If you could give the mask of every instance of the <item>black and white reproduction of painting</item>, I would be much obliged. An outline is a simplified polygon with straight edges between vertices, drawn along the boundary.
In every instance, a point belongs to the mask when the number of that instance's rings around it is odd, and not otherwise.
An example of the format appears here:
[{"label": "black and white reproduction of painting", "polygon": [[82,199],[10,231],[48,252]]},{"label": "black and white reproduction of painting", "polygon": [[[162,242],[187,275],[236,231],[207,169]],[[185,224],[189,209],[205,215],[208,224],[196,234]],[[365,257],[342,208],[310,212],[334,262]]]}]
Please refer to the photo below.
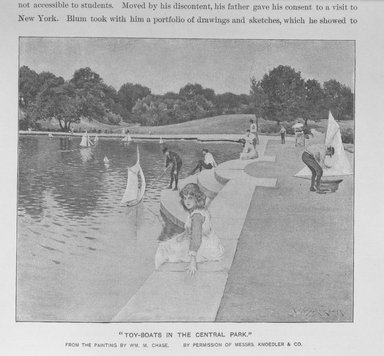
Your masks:
[{"label": "black and white reproduction of painting", "polygon": [[315,323],[354,322],[354,142],[355,41],[302,40],[37,37],[19,37],[19,104],[16,287],[16,320],[20,322],[176,322]]}]

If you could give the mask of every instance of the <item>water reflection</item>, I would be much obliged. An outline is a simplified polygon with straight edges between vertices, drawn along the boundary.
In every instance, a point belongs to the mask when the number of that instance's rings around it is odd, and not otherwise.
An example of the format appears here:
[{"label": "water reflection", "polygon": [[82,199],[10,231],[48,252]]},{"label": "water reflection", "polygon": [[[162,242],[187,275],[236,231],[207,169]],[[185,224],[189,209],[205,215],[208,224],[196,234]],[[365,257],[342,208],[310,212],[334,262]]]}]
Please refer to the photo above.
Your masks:
[{"label": "water reflection", "polygon": [[70,137],[61,137],[59,138],[60,142],[60,150],[63,151],[71,151],[72,149],[72,138]]},{"label": "water reflection", "polygon": [[[159,211],[160,192],[167,185],[169,177],[165,176],[160,179],[156,179],[164,168],[164,159],[158,142],[133,142],[124,146],[120,141],[100,139],[97,145],[89,149],[79,149],[80,138],[53,138],[28,136],[19,139],[17,274],[17,319],[25,320],[109,321],[138,289],[153,270],[153,260],[158,241],[176,232],[174,227],[163,221]],[[207,146],[214,155],[218,163],[238,157],[241,147],[229,144],[201,144],[194,142],[167,142],[169,149],[179,153],[183,159],[182,178],[193,168],[196,162],[202,156],[201,149]],[[147,181],[147,190],[142,203],[130,208],[120,206],[120,201],[125,189],[127,176],[127,166],[132,166],[136,161],[136,148],[139,144],[140,160]],[[109,162],[104,163],[104,157],[108,157]]]}]

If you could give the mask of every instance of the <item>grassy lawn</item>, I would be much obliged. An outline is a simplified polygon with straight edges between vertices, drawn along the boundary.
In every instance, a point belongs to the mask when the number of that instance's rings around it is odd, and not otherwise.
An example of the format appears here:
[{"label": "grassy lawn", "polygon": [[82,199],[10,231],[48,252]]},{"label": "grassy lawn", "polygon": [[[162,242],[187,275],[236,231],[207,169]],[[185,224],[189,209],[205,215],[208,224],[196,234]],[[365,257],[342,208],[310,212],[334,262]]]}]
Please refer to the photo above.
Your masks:
[{"label": "grassy lawn", "polygon": [[238,114],[234,115],[225,115],[190,121],[178,124],[164,126],[146,127],[139,127],[132,129],[133,132],[142,133],[147,133],[150,131],[154,134],[205,134],[203,133],[212,134],[232,134],[243,133],[249,126],[249,120],[254,119],[254,115]]},{"label": "grassy lawn", "polygon": [[[104,132],[107,131],[113,133],[121,133],[122,128],[128,128],[132,134],[147,134],[150,132],[153,134],[215,134],[232,134],[243,133],[249,126],[249,120],[254,119],[254,115],[239,114],[237,115],[225,115],[190,121],[177,124],[162,126],[140,126],[136,124],[107,125],[96,121],[89,121],[83,118],[80,123],[71,125],[75,131],[89,131],[100,130]],[[56,121],[52,120],[51,122],[42,122],[42,129],[59,130],[59,126]],[[260,119],[260,123],[266,120]]]},{"label": "grassy lawn", "polygon": [[[235,114],[231,115],[225,115],[195,120],[177,124],[162,126],[140,126],[136,124],[107,125],[96,121],[90,121],[82,119],[80,123],[72,125],[76,132],[82,132],[86,130],[92,132],[99,131],[111,133],[121,133],[122,129],[127,128],[134,134],[147,134],[150,132],[155,135],[170,134],[242,134],[249,126],[249,120],[256,117],[251,114]],[[276,122],[272,121],[268,121],[260,118],[259,123],[260,133],[269,133],[274,130],[270,129],[276,126]],[[308,121],[308,125],[324,133],[327,127],[327,120],[322,120],[318,122]],[[42,122],[42,129],[57,130],[60,128],[56,121],[52,120],[51,122]],[[339,124],[342,130],[350,128],[354,129],[354,121],[341,121]]]}]

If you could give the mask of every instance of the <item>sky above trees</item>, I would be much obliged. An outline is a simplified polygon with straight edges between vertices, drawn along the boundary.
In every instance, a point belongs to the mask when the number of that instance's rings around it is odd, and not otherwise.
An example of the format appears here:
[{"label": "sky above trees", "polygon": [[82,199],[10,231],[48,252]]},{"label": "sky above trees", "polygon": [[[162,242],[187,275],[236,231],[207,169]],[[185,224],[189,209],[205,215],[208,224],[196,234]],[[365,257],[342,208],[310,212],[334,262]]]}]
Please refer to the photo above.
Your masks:
[{"label": "sky above trees", "polygon": [[258,81],[269,71],[280,64],[294,67],[305,80],[314,79],[323,82],[334,79],[354,90],[354,41],[239,40],[153,39],[101,38],[20,38],[20,66],[26,65],[38,72],[50,72],[69,80],[78,68],[89,67],[103,78],[105,83],[117,89],[126,82],[137,83],[151,88],[152,93],[161,94],[168,92],[176,92],[188,83],[199,83],[204,87],[211,88],[217,93],[231,92],[235,94],[248,94],[250,90],[250,78],[255,77]]}]

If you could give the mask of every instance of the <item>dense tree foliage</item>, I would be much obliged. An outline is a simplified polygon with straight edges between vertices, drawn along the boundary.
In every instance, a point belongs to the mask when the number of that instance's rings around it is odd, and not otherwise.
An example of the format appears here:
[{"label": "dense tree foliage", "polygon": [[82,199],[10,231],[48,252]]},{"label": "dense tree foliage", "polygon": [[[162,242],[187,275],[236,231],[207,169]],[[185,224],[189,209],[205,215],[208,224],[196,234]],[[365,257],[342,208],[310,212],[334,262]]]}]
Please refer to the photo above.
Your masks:
[{"label": "dense tree foliage", "polygon": [[306,96],[306,108],[305,112],[303,116],[306,124],[309,119],[317,121],[325,117],[327,117],[329,109],[326,104],[325,101],[324,91],[322,90],[321,85],[317,80],[313,79],[309,79],[305,82]]},{"label": "dense tree foliage", "polygon": [[283,121],[291,121],[301,116],[305,105],[305,83],[301,76],[300,72],[296,72],[292,67],[280,65],[272,70],[267,74],[266,73],[260,83],[260,85],[266,97],[263,107],[263,117],[268,120]]},{"label": "dense tree foliage", "polygon": [[117,94],[118,96],[118,100],[122,108],[122,114],[124,121],[129,121],[131,116],[132,110],[138,100],[140,100],[146,97],[152,93],[150,89],[139,84],[125,83],[120,88]]},{"label": "dense tree foliage", "polygon": [[324,90],[325,102],[328,107],[332,112],[336,120],[344,120],[353,119],[353,94],[349,88],[335,80],[332,79],[324,83]]},{"label": "dense tree foliage", "polygon": [[20,122],[20,127],[23,128],[37,126],[40,121],[45,120],[57,120],[62,131],[69,131],[72,123],[77,123],[82,118],[104,122],[118,124],[121,120],[122,107],[118,101],[118,97],[115,89],[106,85],[100,76],[89,68],[82,68],[76,71],[71,79],[68,81],[51,73],[45,72],[38,74],[27,67],[21,67],[20,72],[19,85],[21,117]]},{"label": "dense tree foliage", "polygon": [[327,117],[330,109],[337,120],[353,119],[353,94],[351,89],[333,79],[321,84],[315,79],[304,80],[299,72],[288,66],[281,65],[266,73],[260,81],[253,77],[250,80],[250,94],[239,95],[231,93],[216,94],[213,89],[205,88],[197,83],[188,83],[177,92],[169,92],[163,95],[154,95],[148,87],[127,82],[118,90],[104,83],[100,75],[89,68],[81,68],[75,72],[69,82],[48,72],[37,73],[26,66],[21,67],[19,71],[19,99],[20,115],[19,120],[20,128],[37,127],[44,120],[56,120],[63,131],[70,131],[71,124],[79,122],[81,118],[112,124],[118,124],[123,120],[127,122],[136,122],[142,125],[163,125],[177,123],[220,115],[233,114],[254,114],[256,119],[261,118],[274,121],[291,121],[301,118],[305,120],[319,120]]},{"label": "dense tree foliage", "polygon": [[21,108],[25,108],[34,102],[38,93],[40,89],[40,82],[39,75],[35,71],[31,70],[26,66],[22,66],[19,71],[19,103]]},{"label": "dense tree foliage", "polygon": [[324,83],[323,86],[315,79],[309,79],[305,81],[301,76],[301,73],[288,66],[278,66],[272,70],[259,81],[252,77],[251,80],[251,93],[252,107],[256,116],[269,120],[279,121],[291,121],[301,118],[307,123],[308,120],[318,120],[327,118],[330,109],[337,120],[348,120],[353,119],[353,94],[350,88],[332,79]]},{"label": "dense tree foliage", "polygon": [[63,131],[69,131],[71,123],[80,121],[79,110],[80,112],[81,103],[79,99],[76,95],[76,91],[74,85],[70,83],[61,83],[58,81],[52,81],[51,85],[47,84],[44,89],[38,94],[35,107],[32,115],[39,117],[44,120],[49,120],[54,119],[58,120],[60,127]]}]

